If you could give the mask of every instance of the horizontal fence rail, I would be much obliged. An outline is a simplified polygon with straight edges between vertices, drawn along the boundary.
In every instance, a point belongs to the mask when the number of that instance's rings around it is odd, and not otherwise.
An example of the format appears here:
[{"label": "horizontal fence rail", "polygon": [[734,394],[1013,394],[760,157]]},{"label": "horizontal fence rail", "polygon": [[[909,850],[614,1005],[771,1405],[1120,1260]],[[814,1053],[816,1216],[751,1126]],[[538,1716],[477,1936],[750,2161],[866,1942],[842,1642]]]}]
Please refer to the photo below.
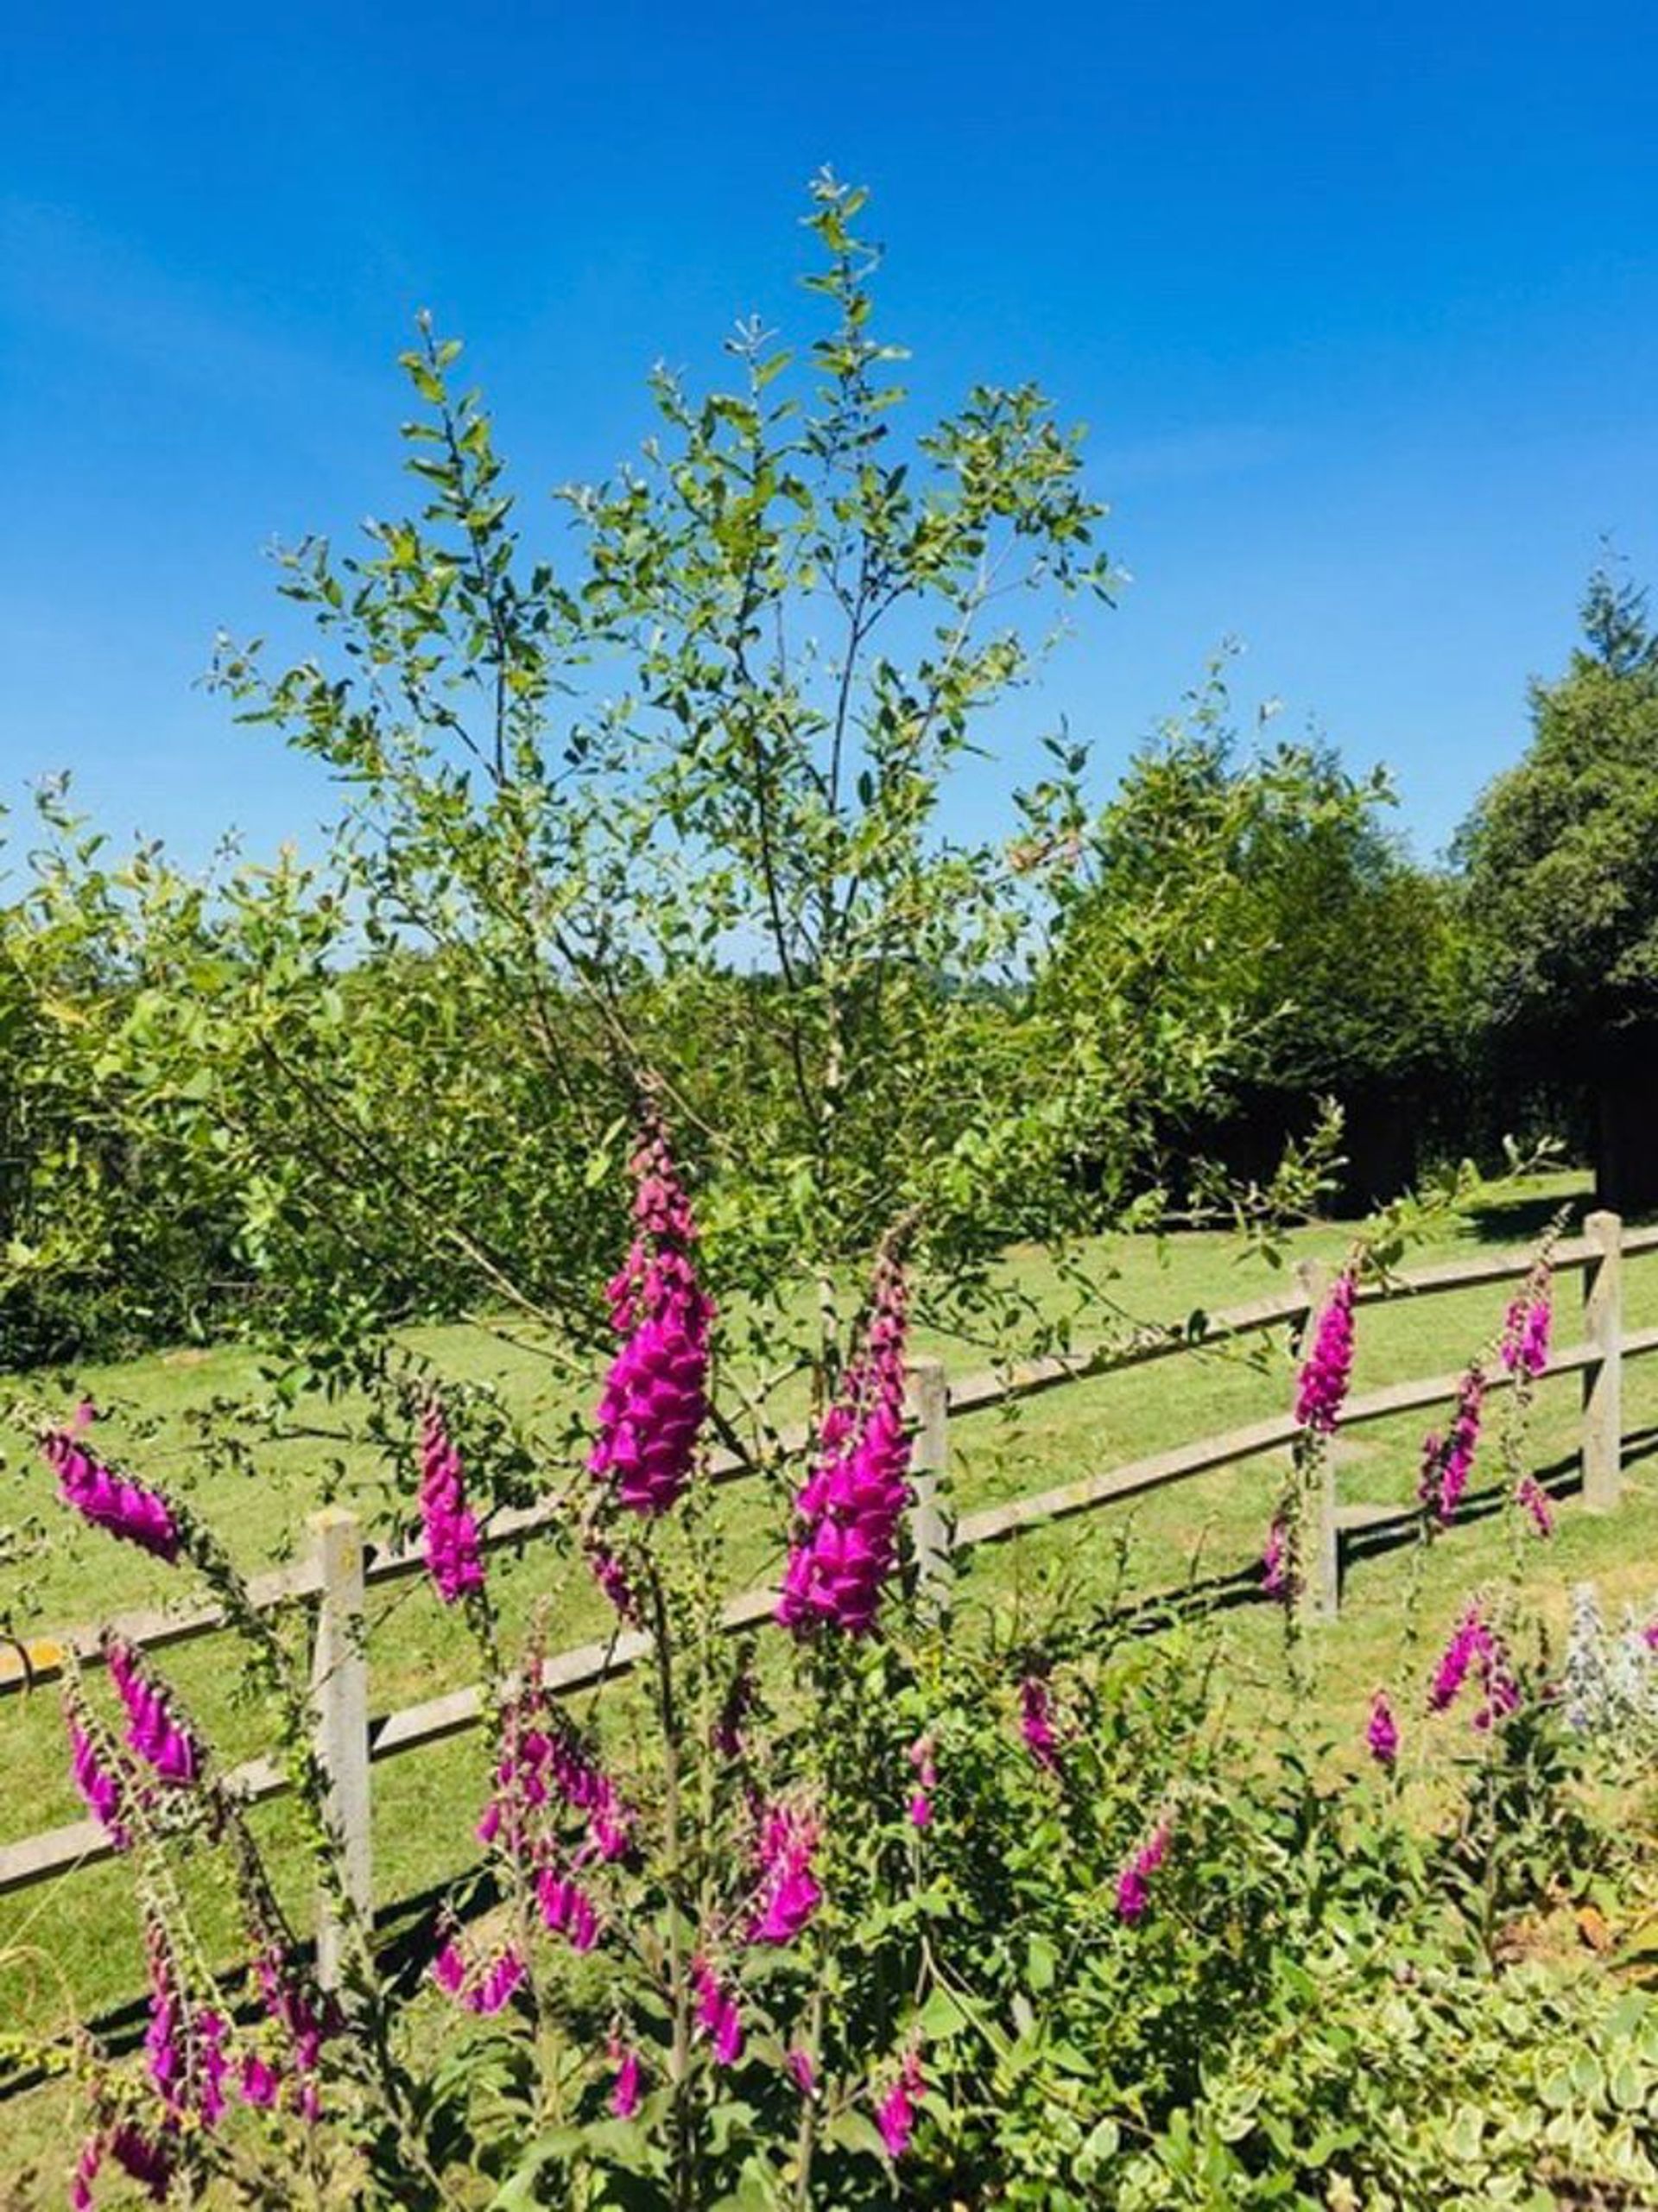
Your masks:
[{"label": "horizontal fence rail", "polygon": [[[949,1521],[940,1496],[948,1467],[950,1420],[1062,1386],[1309,1318],[1327,1288],[1328,1271],[1303,1263],[1296,1290],[1206,1315],[1201,1326],[1141,1331],[1127,1342],[1040,1359],[948,1382],[939,1360],[910,1361],[910,1410],[915,1433],[910,1529],[918,1604],[938,1612],[947,1605],[952,1556],[1292,1445],[1299,1430],[1292,1414],[1275,1415]],[[251,1580],[249,1593],[262,1610],[305,1604],[314,1608],[313,1687],[319,1753],[332,1784],[334,1822],[345,1842],[352,1893],[365,1911],[371,1905],[370,1771],[374,1764],[439,1743],[483,1724],[486,1689],[471,1684],[374,1719],[369,1713],[365,1590],[426,1571],[419,1547],[368,1547],[355,1515],[332,1507],[311,1518],[312,1556]],[[1554,1248],[1554,1271],[1585,1271],[1585,1341],[1550,1354],[1547,1375],[1583,1377],[1582,1455],[1585,1504],[1604,1511],[1617,1502],[1622,1443],[1622,1362],[1658,1351],[1658,1328],[1623,1329],[1621,1259],[1658,1249],[1658,1226],[1626,1232],[1615,1214],[1590,1214],[1582,1234]],[[0,1846],[0,1893],[30,1886],[114,1855],[102,1825],[88,1818]],[[1534,1264],[1531,1253],[1508,1253],[1422,1267],[1359,1289],[1359,1303],[1394,1302],[1524,1279]],[[1314,1607],[1329,1617],[1338,1607],[1344,1535],[1401,1517],[1401,1507],[1343,1506],[1332,1459],[1316,1530]],[[541,1680],[554,1695],[567,1695],[632,1670],[650,1649],[642,1632],[621,1632],[544,1659]],[[1447,1403],[1457,1394],[1459,1373],[1399,1381],[1346,1402],[1342,1431]],[[153,1649],[221,1632],[227,1624],[218,1607],[117,1615],[108,1623],[130,1641]],[[95,1663],[101,1656],[98,1629],[85,1626],[32,1642],[25,1665],[0,1681],[0,1695],[60,1674],[70,1651]],[[480,1534],[486,1549],[522,1543],[567,1519],[560,1503],[494,1512]],[[275,1763],[258,1758],[231,1769],[225,1780],[250,1804],[283,1794],[291,1784]],[[725,1603],[720,1622],[726,1633],[754,1629],[772,1617],[777,1594],[769,1588],[745,1592]],[[758,1462],[726,1452],[712,1461],[716,1480],[737,1480],[758,1471]],[[1487,1377],[1488,1391],[1512,1387],[1513,1378],[1502,1370]],[[319,1936],[326,1965],[332,1935],[325,1924]],[[805,1432],[782,1440],[782,1451],[799,1449]]]}]

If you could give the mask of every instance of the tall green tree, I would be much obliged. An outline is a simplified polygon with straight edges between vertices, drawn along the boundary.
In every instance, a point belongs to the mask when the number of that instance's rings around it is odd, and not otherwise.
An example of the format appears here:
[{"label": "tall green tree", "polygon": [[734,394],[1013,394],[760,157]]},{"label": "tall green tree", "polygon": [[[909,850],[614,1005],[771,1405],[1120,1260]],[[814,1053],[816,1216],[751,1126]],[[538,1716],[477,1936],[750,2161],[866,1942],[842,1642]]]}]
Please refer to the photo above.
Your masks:
[{"label": "tall green tree", "polygon": [[[864,195],[824,176],[807,211],[815,333],[794,351],[755,323],[737,331],[719,386],[702,396],[659,373],[656,434],[613,480],[564,492],[565,532],[535,548],[478,393],[460,382],[460,348],[425,326],[403,363],[418,408],[404,431],[420,500],[345,550],[312,539],[282,557],[282,589],[315,626],[314,650],[285,666],[256,646],[224,645],[218,678],[239,713],[325,764],[345,799],[339,833],[326,852],[187,883],[153,850],[113,865],[96,837],[58,812],[18,904],[54,1060],[123,1140],[162,1156],[155,1187],[227,1223],[260,1328],[344,1359],[381,1323],[414,1312],[508,1314],[582,1356],[604,1331],[598,1288],[623,1233],[612,1204],[629,1127],[654,1100],[697,1179],[714,1285],[775,1351],[829,1358],[846,1324],[836,1285],[897,1219],[958,1286],[1012,1233],[1056,1233],[1119,1218],[1125,1194],[1147,1188],[1158,1117],[1206,1081],[1225,1008],[1180,986],[1189,904],[1151,909],[1111,948],[1110,987],[1085,997],[1031,989],[1067,910],[1085,757],[1063,743],[1022,802],[1016,834],[959,835],[946,803],[959,769],[1028,728],[1028,684],[1070,605],[1113,593],[1075,433],[1033,386],[977,389],[945,416],[908,430],[897,347],[876,334],[873,250],[859,232]],[[111,1207],[58,1175],[49,1208],[94,1259]]]},{"label": "tall green tree", "polygon": [[1342,1109],[1345,1188],[1362,1206],[1395,1195],[1415,1177],[1428,1135],[1426,1104],[1451,1083],[1457,1052],[1456,914],[1447,885],[1416,867],[1383,823],[1390,793],[1384,776],[1353,776],[1323,742],[1239,745],[1222,666],[1217,665],[1179,719],[1135,755],[1117,791],[1093,822],[1081,852],[1074,905],[1047,989],[1086,996],[1101,992],[1100,962],[1162,917],[1180,916],[1180,928],[1163,930],[1165,967],[1157,983],[1209,1008],[1207,1064],[1187,1092],[1170,1084],[1164,1094],[1169,1144],[1189,1156],[1218,1154],[1241,1169],[1259,1170],[1315,1126],[1322,1100]]},{"label": "tall green tree", "polygon": [[1510,1065],[1581,1089],[1592,1111],[1598,1194],[1603,1203],[1630,1209],[1658,1205],[1658,643],[1645,592],[1609,567],[1592,576],[1582,608],[1584,640],[1559,680],[1532,686],[1533,738],[1523,759],[1485,789],[1459,839],[1478,987],[1490,1048]]}]

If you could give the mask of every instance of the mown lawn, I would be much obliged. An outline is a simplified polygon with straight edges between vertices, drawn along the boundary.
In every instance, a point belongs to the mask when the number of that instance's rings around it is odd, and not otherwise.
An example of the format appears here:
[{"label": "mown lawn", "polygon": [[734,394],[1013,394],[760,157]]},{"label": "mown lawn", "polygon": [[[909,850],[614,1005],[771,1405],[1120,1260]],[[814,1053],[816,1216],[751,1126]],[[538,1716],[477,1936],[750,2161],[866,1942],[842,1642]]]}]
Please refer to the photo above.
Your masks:
[{"label": "mown lawn", "polygon": [[[1187,1587],[1214,1600],[1227,1695],[1284,1710],[1281,1619],[1249,1580],[1282,1469],[1264,1456],[1021,1538],[965,1564],[960,1588],[964,1619],[984,1597],[1036,1609],[1062,1583],[1087,1603]],[[1291,1375],[1283,1332],[1234,1351],[1193,1353],[1042,1393],[1015,1417],[985,1411],[952,1423],[954,1504],[969,1511],[1281,1410]],[[367,1454],[316,1437],[260,1447],[246,1473],[200,1474],[192,1444],[191,1412],[257,1387],[253,1355],[228,1349],[168,1355],[77,1377],[110,1414],[99,1437],[114,1456],[186,1489],[250,1569],[287,1555],[324,1488],[381,1512],[383,1469]],[[1370,1689],[1419,1674],[1472,1587],[1516,1567],[1513,1517],[1494,1510],[1495,1455],[1489,1455],[1463,1524],[1424,1557],[1410,1542],[1370,1543],[1351,1567],[1342,1622],[1311,1639],[1315,1691],[1302,1720],[1339,1741],[1357,1743]],[[1558,1629],[1573,1582],[1592,1576],[1608,1603],[1650,1601],[1658,1582],[1658,1359],[1625,1369],[1625,1500],[1615,1517],[1592,1518],[1573,1499],[1579,1379],[1545,1382],[1528,1446],[1530,1463],[1565,1496],[1555,1537],[1518,1552],[1518,1575]],[[44,2026],[71,2007],[87,2015],[135,1994],[142,1978],[136,1921],[125,1870],[105,1865],[0,1901],[0,1948],[50,1954],[0,1971],[0,2020]],[[471,1736],[376,1768],[376,1893],[389,1901],[423,1889],[469,1863],[482,1748]],[[49,1551],[27,1566],[22,1617],[41,1630],[177,1594],[167,1571],[68,1522],[32,1451],[13,1440],[4,1521],[37,1515],[52,1533]],[[1282,1288],[1286,1277],[1219,1234],[1120,1242],[1109,1296],[1142,1318],[1172,1321]],[[1500,1287],[1360,1309],[1356,1388],[1457,1368],[1494,1330],[1506,1296]],[[471,1647],[422,1585],[409,1581],[376,1596],[370,1650],[374,1709],[384,1712],[475,1676]],[[0,1700],[5,1779],[0,1841],[78,1817],[54,1689]],[[419,1331],[414,1339],[454,1377],[494,1380],[516,1407],[554,1418],[566,1399],[547,1364],[473,1329]],[[227,1759],[262,1750],[259,1714],[240,1702],[222,1645],[209,1638],[164,1654],[164,1665]],[[555,1645],[582,1640],[603,1621],[592,1587],[544,1545],[499,1562],[495,1579],[509,1619],[522,1619],[536,1597],[552,1604]],[[1474,1207],[1406,1264],[1497,1245],[1519,1247],[1555,1202],[1583,1195],[1571,1177],[1553,1177]],[[1367,1428],[1342,1446],[1345,1497],[1405,1505],[1414,1493],[1423,1416]],[[735,1588],[768,1575],[778,1558],[773,1515],[747,1485],[724,1493]],[[1658,1255],[1627,1266],[1625,1326],[1658,1323]],[[1044,1259],[1016,1252],[1009,1271],[1036,1301],[1052,1306],[1063,1294]],[[1,2177],[35,2134],[23,2100],[0,2111]],[[256,1816],[288,1866],[294,1905],[303,1911],[302,1879],[279,1804]],[[1340,1256],[1347,1233],[1320,1226],[1291,1239],[1291,1255]],[[1556,1341],[1576,1339],[1579,1277],[1560,1284]],[[61,1407],[68,1379],[33,1376],[17,1391]],[[958,1372],[985,1365],[982,1352],[925,1340]]]}]

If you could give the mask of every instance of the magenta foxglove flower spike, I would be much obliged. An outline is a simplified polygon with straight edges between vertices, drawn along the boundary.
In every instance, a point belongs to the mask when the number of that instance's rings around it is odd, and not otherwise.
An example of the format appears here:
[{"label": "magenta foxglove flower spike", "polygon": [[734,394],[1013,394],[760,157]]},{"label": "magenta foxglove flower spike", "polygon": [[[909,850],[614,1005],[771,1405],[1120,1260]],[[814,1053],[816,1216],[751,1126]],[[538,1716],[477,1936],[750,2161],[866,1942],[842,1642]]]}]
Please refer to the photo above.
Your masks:
[{"label": "magenta foxglove flower spike", "polygon": [[1546,1258],[1535,1263],[1525,1283],[1507,1308],[1500,1353],[1504,1367],[1510,1372],[1531,1381],[1540,1378],[1547,1366],[1552,1317],[1552,1267]]},{"label": "magenta foxglove flower spike", "polygon": [[803,2046],[797,2044],[790,2047],[785,2053],[785,2064],[791,2079],[802,2096],[810,2099],[816,2095],[818,2084],[817,2069],[810,2051]]},{"label": "magenta foxglove flower spike", "polygon": [[111,1636],[106,1639],[105,1652],[108,1672],[128,1715],[127,1744],[149,1765],[160,1780],[174,1787],[188,1787],[199,1780],[206,1754],[196,1735],[175,1711],[169,1691],[150,1676],[136,1649],[123,1638]]},{"label": "magenta foxglove flower spike", "polygon": [[1429,1710],[1436,1712],[1446,1710],[1456,1698],[1471,1672],[1478,1675],[1484,1701],[1473,1717],[1473,1727],[1483,1731],[1518,1706],[1519,1692],[1503,1641],[1476,1604],[1469,1607],[1442,1656],[1429,1692]]},{"label": "magenta foxglove flower spike", "polygon": [[873,1628],[885,1581],[896,1564],[899,1524],[912,1495],[907,1478],[912,1444],[904,1417],[904,1352],[907,1328],[907,1290],[902,1266],[889,1247],[876,1260],[870,1315],[860,1344],[841,1375],[838,1394],[820,1421],[813,1469],[795,1499],[796,1524],[775,1618],[799,1636],[826,1627],[857,1636]]},{"label": "magenta foxglove flower spike", "polygon": [[84,1401],[67,1427],[48,1433],[41,1442],[43,1455],[58,1479],[60,1499],[90,1522],[169,1563],[176,1562],[181,1546],[181,1531],[175,1511],[161,1493],[119,1475],[94,1458],[78,1439],[93,1417],[89,1401]]},{"label": "magenta foxglove flower spike", "polygon": [[[326,2037],[339,2032],[342,2022],[331,2000],[317,2000],[294,1958],[272,1940],[264,1940],[255,1960],[255,1969],[266,2014],[282,2032],[294,2079],[294,2102],[302,2118],[313,2122],[320,2114],[320,2100],[315,2079]],[[275,2069],[263,2067],[251,2073],[244,2062],[242,2086],[245,2101],[256,2104],[269,2082],[273,2093],[280,2078]]]},{"label": "magenta foxglove flower spike", "polygon": [[794,1943],[810,1922],[822,1899],[822,1891],[811,1868],[820,1835],[820,1822],[808,1813],[782,1803],[760,1810],[756,1853],[760,1872],[758,1895],[746,1935],[750,1943],[782,1946]]},{"label": "magenta foxglove flower spike", "polygon": [[932,1795],[938,1784],[932,1738],[924,1736],[908,1746],[908,1758],[915,1773],[915,1786],[909,1799],[908,1810],[910,1822],[919,1830],[931,1826],[933,1817]]},{"label": "magenta foxglove flower spike", "polygon": [[1434,1513],[1441,1525],[1449,1525],[1455,1516],[1471,1474],[1480,1434],[1485,1381],[1483,1371],[1476,1362],[1462,1378],[1450,1428],[1443,1436],[1433,1432],[1425,1437],[1418,1494],[1421,1503]]},{"label": "magenta foxglove flower spike", "polygon": [[697,1234],[693,1217],[661,1131],[649,1127],[634,1157],[636,1236],[626,1262],[607,1287],[612,1327],[623,1341],[609,1370],[597,1412],[598,1436],[587,1464],[594,1477],[607,1483],[619,1505],[651,1518],[672,1508],[691,1478],[699,1433],[707,1411],[706,1386],[714,1309],[699,1285],[691,1251]]},{"label": "magenta foxglove flower spike", "polygon": [[1045,1771],[1056,1773],[1060,1765],[1059,1738],[1054,1724],[1051,1693],[1047,1680],[1038,1676],[1028,1676],[1020,1683],[1021,1735],[1034,1761]]},{"label": "magenta foxglove flower spike", "polygon": [[876,2109],[876,2125],[889,2158],[896,2162],[907,2153],[913,2135],[915,2116],[914,2103],[926,2088],[919,2051],[914,2046],[905,2053],[898,2073]]},{"label": "magenta foxglove flower spike", "polygon": [[170,2192],[176,2164],[175,2138],[163,2132],[150,2135],[131,2121],[122,2121],[111,2131],[104,2146],[132,2181],[147,2190],[153,2202],[163,2203]]},{"label": "magenta foxglove flower spike", "polygon": [[421,1450],[422,1473],[419,1497],[425,1561],[440,1600],[447,1606],[483,1588],[484,1578],[477,1520],[465,1505],[463,1467],[458,1449],[448,1435],[440,1403],[430,1398],[422,1410]]},{"label": "magenta foxglove flower spike", "polygon": [[1171,1824],[1167,1817],[1160,1819],[1145,1843],[1137,1849],[1118,1875],[1116,1894],[1116,1909],[1120,1918],[1132,1925],[1142,1917],[1149,1902],[1150,1877],[1161,1867],[1166,1857],[1171,1836]]},{"label": "magenta foxglove flower spike", "polygon": [[1515,1493],[1516,1504],[1528,1515],[1536,1534],[1545,1539],[1552,1535],[1554,1524],[1553,1500],[1534,1474],[1528,1473],[1521,1478]]},{"label": "magenta foxglove flower spike", "polygon": [[239,2089],[243,2101],[252,2107],[267,2109],[275,2107],[280,2090],[281,2077],[270,2063],[256,2054],[250,2053],[242,2061],[239,2076]]},{"label": "magenta foxglove flower spike", "polygon": [[115,1850],[123,1852],[130,1847],[130,1833],[122,1819],[123,1793],[120,1778],[103,1763],[77,1696],[66,1690],[64,1702],[65,1717],[70,1740],[72,1770],[76,1787],[92,1814],[102,1823]]},{"label": "magenta foxglove flower spike", "polygon": [[1396,1761],[1400,1746],[1400,1733],[1386,1691],[1379,1689],[1373,1695],[1365,1740],[1371,1756],[1383,1767],[1391,1767]]},{"label": "magenta foxglove flower spike", "polygon": [[1357,1266],[1351,1262],[1337,1277],[1317,1323],[1311,1348],[1300,1369],[1295,1409],[1296,1421],[1315,1435],[1329,1436],[1334,1430],[1348,1390],[1353,1354],[1354,1327],[1353,1315],[1357,1290]]},{"label": "magenta foxglove flower spike", "polygon": [[710,2041],[717,2062],[725,2067],[735,2064],[742,2056],[745,2037],[735,1997],[721,1986],[707,1960],[699,1955],[692,1962],[692,1979],[697,1999],[696,2016],[699,2027]]},{"label": "magenta foxglove flower spike", "polygon": [[559,1875],[554,1867],[544,1868],[537,1884],[537,1898],[543,1921],[550,1932],[564,1934],[574,1951],[584,1954],[593,1948],[600,1930],[598,1911],[587,1895],[571,1877]]},{"label": "magenta foxglove flower spike", "polygon": [[492,2015],[503,2010],[525,1977],[527,1968],[523,1957],[510,1943],[503,1946],[490,1961],[475,1966],[469,1962],[455,1940],[446,1941],[433,1962],[431,1974],[440,1987],[471,2012],[482,2016]]},{"label": "magenta foxglove flower spike", "polygon": [[617,2036],[610,2037],[608,2054],[616,2069],[608,2101],[611,2114],[621,2120],[631,2118],[638,2109],[642,2090],[642,2063],[637,2049],[624,2045]]}]

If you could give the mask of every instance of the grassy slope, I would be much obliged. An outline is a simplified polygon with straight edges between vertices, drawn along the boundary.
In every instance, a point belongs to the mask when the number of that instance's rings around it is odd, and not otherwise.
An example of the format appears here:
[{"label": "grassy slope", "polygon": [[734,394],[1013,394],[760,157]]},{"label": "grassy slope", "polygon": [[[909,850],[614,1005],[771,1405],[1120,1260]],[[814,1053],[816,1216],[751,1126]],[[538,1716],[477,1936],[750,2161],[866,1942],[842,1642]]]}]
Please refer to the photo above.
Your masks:
[{"label": "grassy slope", "polygon": [[[1264,1363],[1211,1354],[1172,1360],[1043,1395],[1015,1420],[985,1413],[955,1423],[955,1501],[965,1509],[1016,1495],[1280,1409],[1288,1372],[1280,1336]],[[1278,1465],[1264,1457],[997,1549],[971,1569],[965,1594],[1017,1597],[1062,1580],[1092,1596],[1234,1575],[1254,1561],[1279,1479]],[[1593,1575],[1606,1595],[1646,1600],[1658,1587],[1658,1484],[1645,1453],[1658,1433],[1658,1360],[1627,1370],[1627,1501],[1615,1520],[1594,1520],[1568,1501],[1554,1543],[1527,1549],[1522,1572],[1549,1616],[1560,1619],[1571,1581]],[[48,1949],[77,2006],[90,2010],[132,1993],[140,1978],[136,1923],[123,1869],[105,1866],[0,1902],[0,1943]],[[465,1740],[376,1769],[377,1893],[394,1898],[465,1864],[479,1784],[479,1744]],[[1376,1550],[1353,1566],[1342,1624],[1318,1636],[1318,1718],[1339,1734],[1357,1734],[1370,1688],[1401,1671],[1416,1554],[1406,1545]],[[109,1431],[117,1446],[149,1419],[156,1432],[131,1450],[134,1467],[187,1480],[189,1409],[255,1385],[253,1358],[225,1350],[160,1358],[80,1378],[113,1412]],[[16,1455],[6,1519],[38,1511],[54,1537],[28,1594],[28,1616],[43,1627],[166,1594],[167,1571],[65,1524],[42,1471]],[[1138,1315],[1168,1320],[1281,1288],[1283,1277],[1217,1236],[1196,1233],[1120,1247],[1113,1296]],[[248,1567],[280,1556],[312,1504],[332,1445],[294,1442],[261,1451],[252,1475],[213,1477],[194,1493]],[[1483,1290],[1362,1312],[1356,1387],[1455,1367],[1488,1336],[1502,1309],[1502,1291]],[[476,1674],[468,1648],[423,1587],[407,1583],[381,1599],[370,1651],[376,1710],[421,1698]],[[54,1695],[0,1702],[6,1781],[0,1833],[8,1837],[79,1816],[66,1771]],[[1428,1556],[1417,1615],[1429,1640],[1440,1635],[1473,1583],[1508,1570],[1513,1550],[1508,1516],[1473,1518]],[[258,1716],[237,1707],[217,1646],[208,1640],[168,1654],[168,1670],[228,1756],[260,1749]],[[1420,1417],[1368,1429],[1345,1448],[1344,1496],[1408,1501],[1424,1420]],[[521,1404],[535,1404],[547,1370],[472,1330],[426,1331],[421,1340],[454,1375],[492,1376]],[[591,1590],[554,1573],[544,1550],[500,1571],[508,1613],[522,1616],[532,1594],[553,1588],[556,1643],[578,1640],[600,1623]],[[1242,1696],[1280,1679],[1276,1609],[1247,1602],[1225,1611],[1226,1682]],[[1420,1257],[1520,1241],[1569,1184],[1558,1179],[1532,1190],[1529,1205],[1473,1213]],[[1552,1480],[1572,1480],[1578,1383],[1571,1377],[1545,1387],[1530,1442],[1530,1459]],[[1658,1255],[1628,1269],[1626,1326],[1658,1321]],[[44,1982],[0,1974],[0,2020],[57,2011]],[[732,1565],[739,1582],[763,1575],[775,1558],[749,1514]],[[1052,1271],[1035,1255],[1013,1256],[1016,1277],[1041,1300],[1056,1296]],[[376,1470],[348,1454],[328,1477],[346,1495],[372,1485]],[[1318,1227],[1293,1240],[1294,1251],[1338,1256],[1343,1233]],[[1563,1287],[1558,1341],[1575,1338],[1576,1277]],[[982,1356],[939,1346],[956,1369],[982,1366]],[[274,1839],[284,1832],[280,1807],[259,1816]],[[744,1512],[742,1488],[728,1493],[729,1511]]]}]

